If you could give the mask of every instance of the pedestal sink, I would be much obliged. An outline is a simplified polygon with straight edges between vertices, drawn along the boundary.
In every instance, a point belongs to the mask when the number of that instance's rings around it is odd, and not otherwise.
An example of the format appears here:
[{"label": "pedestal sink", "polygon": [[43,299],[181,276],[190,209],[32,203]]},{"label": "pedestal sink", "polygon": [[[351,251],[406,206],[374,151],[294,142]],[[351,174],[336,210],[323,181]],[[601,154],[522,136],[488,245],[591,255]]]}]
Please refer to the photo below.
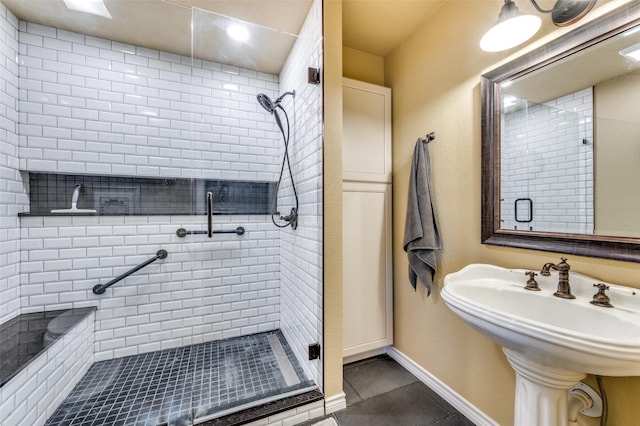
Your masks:
[{"label": "pedestal sink", "polygon": [[442,297],[450,309],[468,324],[500,345],[516,373],[515,426],[562,426],[568,424],[567,391],[588,374],[611,376],[640,376],[640,290],[607,283],[613,308],[598,307],[589,303],[596,292],[593,284],[601,281],[572,271],[569,282],[576,299],[561,299],[553,296],[558,280],[557,272],[548,277],[535,277],[542,291],[529,291],[524,289],[527,278],[525,270],[507,269],[492,265],[473,264],[445,277]]}]

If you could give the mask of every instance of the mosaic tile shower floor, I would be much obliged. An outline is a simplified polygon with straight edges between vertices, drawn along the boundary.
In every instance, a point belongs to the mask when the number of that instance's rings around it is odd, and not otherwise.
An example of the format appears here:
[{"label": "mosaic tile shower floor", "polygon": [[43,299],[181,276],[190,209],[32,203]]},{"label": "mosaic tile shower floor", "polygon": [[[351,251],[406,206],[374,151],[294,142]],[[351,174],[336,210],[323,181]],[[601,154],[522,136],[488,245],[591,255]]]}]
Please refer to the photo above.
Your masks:
[{"label": "mosaic tile shower floor", "polygon": [[47,422],[46,426],[97,425],[188,425],[233,412],[235,407],[243,408],[250,404],[263,402],[283,394],[314,388],[315,384],[307,378],[281,332],[277,330],[269,332],[165,350],[95,363]]}]

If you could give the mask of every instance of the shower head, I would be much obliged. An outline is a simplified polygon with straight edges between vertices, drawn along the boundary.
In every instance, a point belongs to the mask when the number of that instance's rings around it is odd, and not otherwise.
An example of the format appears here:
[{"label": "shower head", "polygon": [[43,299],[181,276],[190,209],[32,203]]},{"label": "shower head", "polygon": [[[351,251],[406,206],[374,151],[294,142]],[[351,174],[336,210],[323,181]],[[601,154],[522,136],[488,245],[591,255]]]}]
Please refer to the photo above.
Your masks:
[{"label": "shower head", "polygon": [[295,96],[295,91],[289,91],[291,92],[286,92],[279,97],[273,102],[267,95],[263,93],[259,93],[257,96],[258,103],[268,112],[272,114],[279,105],[284,98],[288,95]]},{"label": "shower head", "polygon": [[266,95],[262,93],[261,93],[257,95],[258,104],[259,103],[268,113],[273,113],[275,106],[274,102]]}]

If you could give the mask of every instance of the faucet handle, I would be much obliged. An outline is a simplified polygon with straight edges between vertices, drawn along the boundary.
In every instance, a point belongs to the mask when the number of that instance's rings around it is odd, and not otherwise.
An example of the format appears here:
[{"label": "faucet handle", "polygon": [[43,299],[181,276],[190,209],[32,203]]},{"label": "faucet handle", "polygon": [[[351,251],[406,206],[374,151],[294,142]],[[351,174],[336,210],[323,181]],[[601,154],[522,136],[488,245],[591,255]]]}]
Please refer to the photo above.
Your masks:
[{"label": "faucet handle", "polygon": [[561,257],[561,262],[556,266],[560,266],[560,269],[566,268],[567,272],[570,268],[570,266],[567,262],[568,259],[565,257]]},{"label": "faucet handle", "polygon": [[531,271],[527,271],[526,273],[525,271],[525,275],[529,275],[529,279],[526,284],[525,288],[526,290],[535,291],[540,291],[540,289],[534,277],[539,274],[535,272]]},{"label": "faucet handle", "polygon": [[592,301],[590,301],[591,304],[602,307],[608,307],[610,308],[614,306],[610,302],[610,298],[604,292],[609,289],[609,286],[603,283],[592,284],[593,286],[599,288],[597,292],[593,297]]}]

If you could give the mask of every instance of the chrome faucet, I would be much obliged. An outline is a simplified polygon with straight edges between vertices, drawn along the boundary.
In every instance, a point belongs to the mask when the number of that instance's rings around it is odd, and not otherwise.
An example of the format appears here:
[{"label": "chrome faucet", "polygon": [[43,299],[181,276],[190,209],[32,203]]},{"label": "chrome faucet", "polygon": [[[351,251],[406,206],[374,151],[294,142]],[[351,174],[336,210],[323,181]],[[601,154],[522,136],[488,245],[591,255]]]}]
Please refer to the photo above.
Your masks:
[{"label": "chrome faucet", "polygon": [[550,263],[546,263],[542,268],[540,275],[546,277],[550,276],[550,269],[557,270],[559,273],[559,278],[558,282],[557,291],[553,295],[557,297],[568,299],[575,299],[575,296],[571,292],[569,281],[569,275],[570,265],[566,261],[568,260],[562,256],[560,263],[556,264]]}]

